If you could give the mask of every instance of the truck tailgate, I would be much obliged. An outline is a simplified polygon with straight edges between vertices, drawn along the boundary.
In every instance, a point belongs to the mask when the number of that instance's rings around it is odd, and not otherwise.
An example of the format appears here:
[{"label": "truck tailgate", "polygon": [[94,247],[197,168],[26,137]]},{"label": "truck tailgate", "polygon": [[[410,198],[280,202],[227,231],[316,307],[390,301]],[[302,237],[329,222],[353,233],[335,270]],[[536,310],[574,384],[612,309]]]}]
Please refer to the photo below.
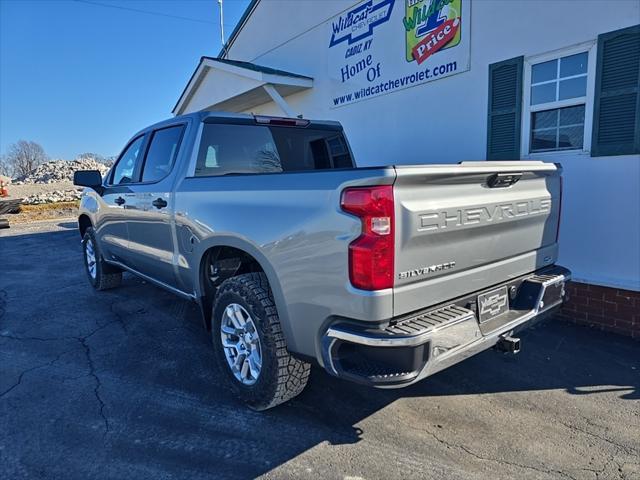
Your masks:
[{"label": "truck tailgate", "polygon": [[556,240],[560,207],[561,185],[560,168],[552,163],[518,161],[520,162],[463,162],[457,165],[438,165],[407,167],[395,167],[397,176],[394,186],[395,214],[395,258],[394,315],[400,315],[474,292],[554,263],[557,256]]}]

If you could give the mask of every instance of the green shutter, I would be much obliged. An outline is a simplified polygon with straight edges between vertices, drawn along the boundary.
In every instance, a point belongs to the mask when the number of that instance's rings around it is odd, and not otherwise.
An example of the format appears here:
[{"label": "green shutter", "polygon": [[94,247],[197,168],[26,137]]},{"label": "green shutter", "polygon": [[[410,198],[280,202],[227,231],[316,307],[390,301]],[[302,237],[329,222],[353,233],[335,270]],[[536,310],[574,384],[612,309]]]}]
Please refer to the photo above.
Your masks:
[{"label": "green shutter", "polygon": [[591,156],[608,156],[640,153],[640,25],[598,35],[596,78]]},{"label": "green shutter", "polygon": [[489,65],[489,90],[488,111],[487,160],[512,160],[520,158],[521,119],[522,110],[523,56]]}]

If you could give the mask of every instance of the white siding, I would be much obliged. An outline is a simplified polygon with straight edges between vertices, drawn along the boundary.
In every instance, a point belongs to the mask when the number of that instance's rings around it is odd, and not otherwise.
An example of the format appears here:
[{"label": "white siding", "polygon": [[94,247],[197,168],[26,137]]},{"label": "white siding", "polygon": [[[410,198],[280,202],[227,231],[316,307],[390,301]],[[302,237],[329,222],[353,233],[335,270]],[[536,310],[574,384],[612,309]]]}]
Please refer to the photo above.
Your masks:
[{"label": "white siding", "polygon": [[[640,23],[640,1],[578,1],[474,0],[471,9],[471,71],[336,109],[329,108],[331,96],[327,62],[327,19],[357,3],[352,1],[302,2],[262,0],[230,49],[229,58],[248,61],[313,77],[315,88],[286,98],[294,111],[307,117],[339,120],[344,126],[360,166],[411,163],[448,163],[486,158],[488,64],[518,56],[534,56],[586,42],[595,42],[598,34]],[[573,270],[577,280],[604,285],[640,290],[640,156],[591,158],[587,152],[533,155],[529,157],[561,162],[565,169],[565,188],[561,234],[561,262]],[[273,103],[251,109],[255,113],[282,115]],[[590,140],[587,136],[584,149],[589,149]]]}]

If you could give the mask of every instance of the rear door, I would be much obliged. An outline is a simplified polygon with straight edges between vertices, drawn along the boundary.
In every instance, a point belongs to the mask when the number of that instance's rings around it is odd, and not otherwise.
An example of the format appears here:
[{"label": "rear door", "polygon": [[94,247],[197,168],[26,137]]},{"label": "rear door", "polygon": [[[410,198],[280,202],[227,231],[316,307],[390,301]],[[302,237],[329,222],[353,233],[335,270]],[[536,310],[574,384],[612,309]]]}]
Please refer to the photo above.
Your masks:
[{"label": "rear door", "polygon": [[131,253],[131,267],[138,271],[170,286],[176,286],[176,277],[174,269],[174,247],[172,221],[173,201],[173,171],[185,128],[185,123],[160,128],[149,133],[149,139],[145,157],[138,174],[139,182],[132,186],[134,197],[131,202],[131,208],[127,220],[129,236],[129,249]]},{"label": "rear door", "polygon": [[538,162],[464,162],[458,165],[440,165],[396,168],[397,178],[394,187],[396,222],[396,245],[394,297],[394,314],[398,315],[443,302],[468,293],[481,290],[554,263],[557,256],[556,239],[559,215],[561,188],[559,170],[554,164]]}]

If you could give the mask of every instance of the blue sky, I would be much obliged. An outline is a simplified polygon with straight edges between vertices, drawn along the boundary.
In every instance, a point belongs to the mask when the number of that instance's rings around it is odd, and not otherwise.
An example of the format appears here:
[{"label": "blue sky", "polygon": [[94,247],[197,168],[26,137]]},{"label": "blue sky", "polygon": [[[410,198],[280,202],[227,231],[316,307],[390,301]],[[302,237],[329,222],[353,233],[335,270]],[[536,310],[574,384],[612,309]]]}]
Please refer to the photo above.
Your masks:
[{"label": "blue sky", "polygon": [[[221,48],[217,0],[0,0],[0,153],[5,153],[9,144],[21,139],[37,141],[52,158],[71,159],[84,152],[93,152],[107,156],[116,155],[134,131],[172,115],[171,110],[202,55],[216,56]],[[225,33],[228,37],[250,0],[224,0]],[[132,11],[128,9],[155,12],[163,16]],[[197,19],[191,22],[174,16]]]}]

